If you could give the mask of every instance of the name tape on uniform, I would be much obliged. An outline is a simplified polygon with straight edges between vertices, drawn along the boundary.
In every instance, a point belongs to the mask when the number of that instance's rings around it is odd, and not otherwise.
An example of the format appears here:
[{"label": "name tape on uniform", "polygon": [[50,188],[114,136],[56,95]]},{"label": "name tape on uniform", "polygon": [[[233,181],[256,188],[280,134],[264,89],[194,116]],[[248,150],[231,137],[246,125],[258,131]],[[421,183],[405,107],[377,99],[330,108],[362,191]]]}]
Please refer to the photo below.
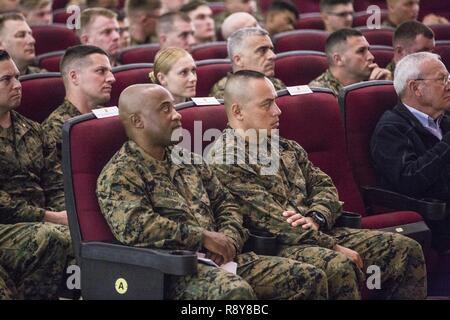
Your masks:
[{"label": "name tape on uniform", "polygon": [[287,89],[291,96],[304,94],[308,94],[313,93],[313,92],[308,85],[302,85],[298,86],[293,86],[287,87]]},{"label": "name tape on uniform", "polygon": [[119,115],[118,107],[114,106],[112,107],[108,107],[104,108],[94,109],[92,111],[94,114],[98,119],[110,117]]}]

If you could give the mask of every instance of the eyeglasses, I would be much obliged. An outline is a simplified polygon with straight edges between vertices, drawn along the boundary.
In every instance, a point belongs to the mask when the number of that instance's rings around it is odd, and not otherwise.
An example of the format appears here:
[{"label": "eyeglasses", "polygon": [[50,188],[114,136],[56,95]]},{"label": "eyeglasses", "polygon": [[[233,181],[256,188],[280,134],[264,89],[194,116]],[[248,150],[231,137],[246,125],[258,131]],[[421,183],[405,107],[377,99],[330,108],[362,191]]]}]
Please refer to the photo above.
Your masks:
[{"label": "eyeglasses", "polygon": [[450,74],[448,74],[439,78],[427,78],[429,79],[422,78],[414,79],[417,81],[423,81],[428,80],[439,81],[445,86],[447,86],[450,80]]},{"label": "eyeglasses", "polygon": [[348,16],[352,16],[352,17],[354,16],[354,12],[352,11],[347,11],[343,12],[328,12],[329,15],[333,15],[341,18],[344,18]]}]

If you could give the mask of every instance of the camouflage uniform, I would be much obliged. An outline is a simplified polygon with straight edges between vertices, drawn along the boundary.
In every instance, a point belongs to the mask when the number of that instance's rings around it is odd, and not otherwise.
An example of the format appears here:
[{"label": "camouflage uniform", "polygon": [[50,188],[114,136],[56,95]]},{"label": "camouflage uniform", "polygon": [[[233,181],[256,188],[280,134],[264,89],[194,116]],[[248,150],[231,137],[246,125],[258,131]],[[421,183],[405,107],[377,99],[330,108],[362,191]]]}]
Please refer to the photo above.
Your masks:
[{"label": "camouflage uniform", "polygon": [[180,277],[170,276],[168,298],[175,299],[252,299],[256,297],[266,299],[327,299],[327,288],[326,277],[322,271],[310,265],[283,258],[258,256],[252,252],[239,254],[248,235],[247,230],[242,227],[242,218],[232,197],[220,183],[200,157],[185,151],[183,155],[190,164],[179,164],[181,147],[166,148],[166,157],[162,162],[148,156],[133,140],[125,143],[105,167],[98,178],[97,191],[100,207],[115,237],[122,243],[132,246],[203,251],[203,231],[207,230],[221,232],[231,239],[238,253],[235,260],[238,264],[237,275],[207,265],[199,264],[197,275]]},{"label": "camouflage uniform", "polygon": [[[209,96],[214,97],[218,99],[223,99],[226,82],[228,78],[228,76],[224,77],[215,84],[211,90]],[[274,77],[269,77],[274,86],[276,91],[287,88],[286,87],[286,85],[280,80]]]},{"label": "camouflage uniform", "polygon": [[49,72],[45,69],[34,66],[27,66],[27,68],[24,74],[23,75],[35,74],[40,73],[42,73]]},{"label": "camouflage uniform", "polygon": [[399,26],[396,25],[388,19],[387,19],[383,21],[381,25],[382,28],[391,28],[395,29]]},{"label": "camouflage uniform", "polygon": [[52,148],[56,148],[57,159],[60,164],[62,163],[62,127],[65,122],[73,117],[81,115],[80,111],[68,100],[64,100],[64,101],[57,109],[53,111],[45,121],[41,125],[44,133]]},{"label": "camouflage uniform", "polygon": [[62,176],[60,169],[55,160],[55,151],[51,149],[43,137],[40,126],[11,110],[12,127],[6,129],[0,128],[0,264],[18,290],[23,298],[55,298],[57,288],[61,281],[68,256],[71,251],[69,231],[67,227],[49,223],[42,223],[46,209],[56,211],[64,210],[64,198]]},{"label": "camouflage uniform", "polygon": [[386,69],[390,71],[392,75],[392,77],[394,76],[394,72],[395,72],[396,65],[394,61],[391,61],[386,67]]},{"label": "camouflage uniform", "polygon": [[330,70],[331,69],[327,69],[325,72],[315,79],[311,81],[308,85],[311,87],[319,87],[331,89],[336,96],[338,96],[339,91],[343,88],[343,86],[333,75]]},{"label": "camouflage uniform", "polygon": [[[328,277],[329,296],[333,299],[351,299],[360,298],[359,286],[364,282],[364,274],[353,262],[344,255],[333,250],[336,244],[355,250],[360,254],[366,268],[371,265],[377,265],[382,271],[380,297],[399,299],[421,299],[426,297],[426,274],[423,253],[419,244],[413,240],[397,234],[345,228],[332,228],[342,209],[342,203],[338,199],[337,191],[329,177],[313,165],[308,159],[306,153],[296,142],[280,138],[279,148],[273,148],[268,143],[268,148],[279,161],[279,165],[271,175],[262,175],[263,166],[249,161],[248,143],[234,146],[235,132],[228,128],[209,151],[207,159],[211,163],[220,181],[231,191],[244,214],[244,221],[251,232],[264,232],[276,235],[279,243],[279,256],[287,257],[303,262],[312,264],[324,270]],[[292,228],[281,214],[287,210],[292,210],[304,215],[314,211],[321,213],[326,219],[326,226],[323,231],[305,230],[300,227]],[[229,164],[220,161],[233,154],[244,156],[239,164]]]}]

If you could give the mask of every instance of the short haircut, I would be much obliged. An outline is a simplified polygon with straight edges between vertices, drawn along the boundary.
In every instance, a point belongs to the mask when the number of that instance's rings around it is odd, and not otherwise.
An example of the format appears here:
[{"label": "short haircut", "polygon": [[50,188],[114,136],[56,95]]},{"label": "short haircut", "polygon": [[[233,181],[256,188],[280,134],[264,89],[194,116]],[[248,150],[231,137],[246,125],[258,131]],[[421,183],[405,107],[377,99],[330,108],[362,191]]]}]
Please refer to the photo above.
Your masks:
[{"label": "short haircut", "polygon": [[4,50],[1,50],[0,48],[0,61],[10,60],[11,58],[8,52]]},{"label": "short haircut", "polygon": [[277,12],[288,11],[294,14],[294,15],[297,19],[299,15],[299,12],[297,8],[291,1],[287,0],[278,0],[273,2],[270,6],[268,10],[268,12]]},{"label": "short haircut", "polygon": [[353,4],[353,0],[320,0],[320,11],[324,11],[327,10],[336,5],[340,5],[342,4],[344,5],[349,4]]},{"label": "short haircut", "polygon": [[338,30],[334,32],[329,35],[326,41],[325,48],[325,52],[327,55],[329,62],[332,57],[333,50],[334,50],[336,46],[343,44],[345,44],[348,38],[353,37],[360,37],[364,35],[358,30],[350,28],[344,28]]},{"label": "short haircut", "polygon": [[183,12],[188,13],[197,9],[198,7],[203,6],[209,6],[207,2],[202,0],[192,0],[185,4],[180,8],[180,11]]},{"label": "short haircut", "polygon": [[102,49],[98,47],[91,45],[77,45],[71,47],[66,50],[64,55],[60,63],[60,70],[63,78],[65,78],[67,75],[69,67],[73,66],[74,63],[78,63],[82,60],[93,54],[101,54],[106,56],[109,58],[108,54]]},{"label": "short haircut", "polygon": [[96,7],[98,8],[89,8],[82,11],[80,18],[80,24],[79,35],[83,34],[86,30],[93,22],[95,18],[96,17],[101,16],[112,19],[115,18],[117,19],[117,15],[114,11],[104,8]]},{"label": "short haircut", "polygon": [[233,59],[234,54],[240,50],[244,44],[246,39],[251,36],[269,36],[269,33],[265,30],[261,28],[257,27],[252,27],[250,28],[246,28],[240,29],[235,32],[228,38],[227,43],[227,48],[229,59]]},{"label": "short haircut", "polygon": [[26,21],[25,17],[20,13],[14,12],[10,12],[12,13],[8,13],[0,14],[0,34],[2,32],[6,21],[12,20],[17,21]]},{"label": "short haircut", "polygon": [[169,12],[160,16],[158,19],[156,30],[157,35],[165,34],[169,33],[174,30],[175,27],[174,24],[177,19],[179,19],[185,22],[190,23],[191,21],[190,17],[185,13],[179,12]]},{"label": "short haircut", "polygon": [[130,19],[130,16],[139,11],[153,11],[161,8],[161,1],[159,0],[126,0],[124,8],[127,15]]},{"label": "short haircut", "polygon": [[237,86],[242,81],[246,83],[250,80],[255,79],[265,79],[266,77],[264,74],[257,71],[251,70],[240,70],[229,75],[228,75],[224,90],[224,103],[227,110],[233,102],[232,98],[235,93],[236,84]]},{"label": "short haircut", "polygon": [[28,11],[29,10],[34,10],[43,8],[48,5],[52,3],[52,0],[20,0],[19,5],[20,8]]},{"label": "short haircut", "polygon": [[440,56],[436,54],[428,52],[420,52],[407,55],[400,60],[396,66],[394,74],[394,87],[396,92],[399,97],[403,97],[409,80],[417,79],[421,77],[420,73],[422,64],[428,61],[433,60],[441,61]]},{"label": "short haircut", "polygon": [[393,40],[393,46],[395,47],[399,42],[408,41],[414,41],[418,35],[422,35],[429,39],[434,39],[434,33],[432,29],[422,23],[412,20],[411,21],[407,21],[403,23],[398,26],[394,33]]}]

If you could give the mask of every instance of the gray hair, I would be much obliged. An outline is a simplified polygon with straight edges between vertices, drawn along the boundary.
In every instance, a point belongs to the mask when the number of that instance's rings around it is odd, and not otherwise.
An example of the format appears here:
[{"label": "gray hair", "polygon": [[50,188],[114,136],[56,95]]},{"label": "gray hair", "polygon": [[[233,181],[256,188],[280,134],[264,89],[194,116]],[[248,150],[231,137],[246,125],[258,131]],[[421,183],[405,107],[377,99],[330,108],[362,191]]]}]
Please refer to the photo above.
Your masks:
[{"label": "gray hair", "polygon": [[399,97],[402,97],[406,88],[408,81],[420,78],[421,68],[424,63],[428,61],[434,60],[441,61],[440,56],[436,54],[428,52],[418,52],[406,56],[399,61],[395,69],[394,78],[394,87],[396,92]]},{"label": "gray hair", "polygon": [[259,27],[251,27],[247,28],[240,29],[231,34],[227,41],[227,46],[228,56],[232,61],[233,55],[237,52],[242,48],[244,44],[246,39],[251,36],[267,36],[270,34],[266,30]]}]

